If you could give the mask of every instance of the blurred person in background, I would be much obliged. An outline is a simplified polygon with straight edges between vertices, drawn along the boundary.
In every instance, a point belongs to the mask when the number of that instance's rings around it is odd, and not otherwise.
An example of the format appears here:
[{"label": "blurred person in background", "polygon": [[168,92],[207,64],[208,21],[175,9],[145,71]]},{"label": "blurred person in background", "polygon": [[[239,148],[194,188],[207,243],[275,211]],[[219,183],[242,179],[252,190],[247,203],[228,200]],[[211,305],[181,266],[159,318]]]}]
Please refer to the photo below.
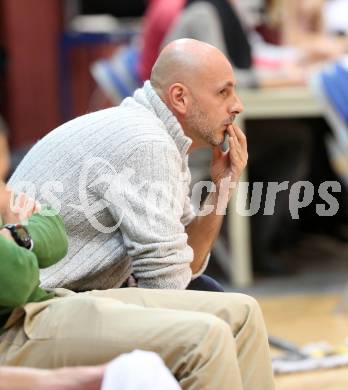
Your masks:
[{"label": "blurred person in background", "polygon": [[31,145],[23,147],[19,149],[11,151],[9,145],[9,132],[8,127],[4,120],[0,117],[0,182],[5,183],[11,175],[17,166],[24,156],[28,151],[30,149]]},{"label": "blurred person in background", "polygon": [[165,0],[147,0],[147,6],[143,21],[143,25],[141,43],[138,66],[137,67],[140,80],[143,82],[150,79],[151,71],[154,64],[158,57],[163,39],[167,32],[171,27],[184,6],[186,0],[173,0],[169,1]]},{"label": "blurred person in background", "polygon": [[8,176],[10,168],[11,163],[10,162],[10,155],[8,143],[8,134],[7,127],[5,123],[1,117],[0,118],[0,182],[5,182]]},{"label": "blurred person in background", "polygon": [[295,0],[291,1],[283,0],[265,0],[265,12],[264,23],[258,27],[258,31],[262,34],[266,41],[276,44],[291,46],[298,48],[301,52],[301,61],[305,63],[321,62],[336,59],[344,54],[348,48],[348,41],[345,37],[341,37],[329,35],[325,28],[324,17],[324,6],[327,1],[323,0]]},{"label": "blurred person in background", "polygon": [[[247,75],[249,75],[252,65],[251,47],[249,43],[246,30],[238,15],[232,2],[225,0],[187,0],[184,9],[173,24],[164,38],[162,46],[178,38],[186,37],[204,41],[218,48],[226,54],[234,66],[239,84],[242,83],[241,76],[244,70],[248,70]],[[253,84],[256,80],[244,81]]]},{"label": "blurred person in background", "polygon": [[[346,22],[342,23],[342,19],[336,16],[344,14],[347,9],[347,2],[330,0],[297,0],[293,1],[279,0],[265,0],[263,22],[256,29],[262,36],[265,41],[272,44],[294,47],[298,52],[298,62],[303,68],[308,81],[313,73],[321,69],[327,64],[342,57],[348,51],[348,38],[344,26],[348,26]],[[323,233],[348,243],[348,194],[347,187],[339,176],[339,172],[334,171],[334,165],[326,144],[326,139],[332,136],[332,130],[323,118],[316,119],[301,119],[301,126],[307,127],[307,133],[311,135],[312,143],[309,174],[308,178],[315,186],[315,198],[311,205],[301,211],[301,226],[304,231]],[[313,205],[316,203],[319,185],[325,181],[337,181],[341,183],[342,192],[337,194],[340,206],[339,211],[328,224],[326,219],[318,216]]]}]

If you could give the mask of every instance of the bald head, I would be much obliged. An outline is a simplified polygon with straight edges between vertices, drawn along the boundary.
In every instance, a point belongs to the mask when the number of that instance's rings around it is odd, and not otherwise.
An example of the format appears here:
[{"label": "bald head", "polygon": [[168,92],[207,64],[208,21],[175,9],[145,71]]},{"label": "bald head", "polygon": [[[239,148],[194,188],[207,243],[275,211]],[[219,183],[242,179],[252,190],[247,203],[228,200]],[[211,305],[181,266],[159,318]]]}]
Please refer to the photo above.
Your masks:
[{"label": "bald head", "polygon": [[176,118],[187,136],[192,139],[192,149],[207,146],[216,146],[223,142],[224,136],[228,126],[242,109],[241,103],[235,92],[235,81],[232,66],[222,52],[213,46],[203,42],[191,39],[181,39],[172,42],[165,47],[160,54],[153,68],[150,80],[153,87],[166,105]]},{"label": "bald head", "polygon": [[161,52],[156,62],[153,67],[150,80],[153,87],[162,95],[163,95],[169,86],[175,83],[182,83],[191,89],[197,83],[199,83],[220,67],[224,67],[232,71],[231,65],[223,53],[215,47],[209,44],[193,39],[179,39],[168,44]]}]

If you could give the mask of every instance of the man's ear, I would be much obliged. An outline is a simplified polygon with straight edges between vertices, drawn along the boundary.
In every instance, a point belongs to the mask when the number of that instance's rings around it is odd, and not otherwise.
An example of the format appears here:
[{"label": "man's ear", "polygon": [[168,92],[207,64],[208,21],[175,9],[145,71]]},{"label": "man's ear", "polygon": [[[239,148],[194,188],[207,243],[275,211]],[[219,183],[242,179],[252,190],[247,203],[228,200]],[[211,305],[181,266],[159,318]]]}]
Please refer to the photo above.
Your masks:
[{"label": "man's ear", "polygon": [[185,115],[187,111],[187,107],[189,102],[188,95],[188,89],[183,84],[179,83],[175,83],[169,87],[168,94],[168,98],[171,106],[173,110],[182,115]]}]

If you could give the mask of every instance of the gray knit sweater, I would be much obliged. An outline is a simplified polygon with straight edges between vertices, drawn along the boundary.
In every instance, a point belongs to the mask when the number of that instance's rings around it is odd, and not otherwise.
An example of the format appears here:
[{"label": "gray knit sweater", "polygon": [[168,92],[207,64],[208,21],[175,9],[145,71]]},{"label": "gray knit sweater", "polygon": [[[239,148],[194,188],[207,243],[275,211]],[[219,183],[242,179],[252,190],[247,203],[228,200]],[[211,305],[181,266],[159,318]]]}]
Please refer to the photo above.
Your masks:
[{"label": "gray knit sweater", "polygon": [[[193,259],[193,250],[188,246],[185,228],[195,216],[188,196],[190,180],[187,153],[192,141],[185,135],[179,123],[151,86],[150,82],[146,82],[143,88],[136,91],[133,97],[125,99],[120,106],[81,116],[53,130],[32,148],[10,179],[10,185],[20,189],[34,182],[38,200],[47,202],[59,211],[65,222],[69,238],[69,251],[67,257],[55,265],[41,272],[42,287],[63,287],[77,290],[100,289],[119,287],[133,272],[140,287],[184,289],[192,278],[190,263]],[[199,274],[205,269],[205,263]]]}]

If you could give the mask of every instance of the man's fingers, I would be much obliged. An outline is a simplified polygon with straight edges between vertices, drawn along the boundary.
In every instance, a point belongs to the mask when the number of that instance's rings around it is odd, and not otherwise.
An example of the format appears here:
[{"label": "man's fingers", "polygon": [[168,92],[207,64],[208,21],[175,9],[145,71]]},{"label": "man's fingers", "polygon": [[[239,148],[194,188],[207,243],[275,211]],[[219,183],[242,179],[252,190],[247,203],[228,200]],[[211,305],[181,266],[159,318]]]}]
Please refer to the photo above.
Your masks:
[{"label": "man's fingers", "polygon": [[247,146],[247,141],[246,137],[244,133],[240,128],[240,127],[235,124],[231,124],[233,125],[228,126],[228,132],[230,136],[233,136],[233,133],[242,147],[242,148],[246,150]]},{"label": "man's fingers", "polygon": [[233,138],[236,149],[239,155],[240,160],[242,161],[244,166],[245,166],[248,159],[247,142],[246,136],[245,135],[241,129],[236,125],[231,125],[229,130],[230,136],[230,138]]},{"label": "man's fingers", "polygon": [[235,125],[233,125],[234,132],[237,138],[239,143],[241,146],[243,151],[247,151],[247,139],[244,133],[240,128],[239,126]]},{"label": "man's fingers", "polygon": [[238,142],[235,135],[234,134],[230,136],[229,142],[230,148],[229,152],[230,156],[230,159],[232,163],[237,164],[240,162],[240,151],[237,149],[241,147],[238,144]]},{"label": "man's fingers", "polygon": [[[243,145],[245,136],[242,133],[240,139],[237,137],[237,133],[238,132],[233,129],[229,130],[230,135],[230,139],[229,137],[230,145],[230,159],[231,163],[239,173],[238,174],[245,168],[247,162],[248,156],[248,154]],[[245,142],[245,146],[246,148],[246,144]],[[241,132],[240,128],[239,131]]]},{"label": "man's fingers", "polygon": [[240,157],[242,157],[243,151],[242,146],[241,146],[239,141],[234,131],[232,131],[231,134],[230,139],[233,140],[233,143],[235,151],[237,152]]}]

